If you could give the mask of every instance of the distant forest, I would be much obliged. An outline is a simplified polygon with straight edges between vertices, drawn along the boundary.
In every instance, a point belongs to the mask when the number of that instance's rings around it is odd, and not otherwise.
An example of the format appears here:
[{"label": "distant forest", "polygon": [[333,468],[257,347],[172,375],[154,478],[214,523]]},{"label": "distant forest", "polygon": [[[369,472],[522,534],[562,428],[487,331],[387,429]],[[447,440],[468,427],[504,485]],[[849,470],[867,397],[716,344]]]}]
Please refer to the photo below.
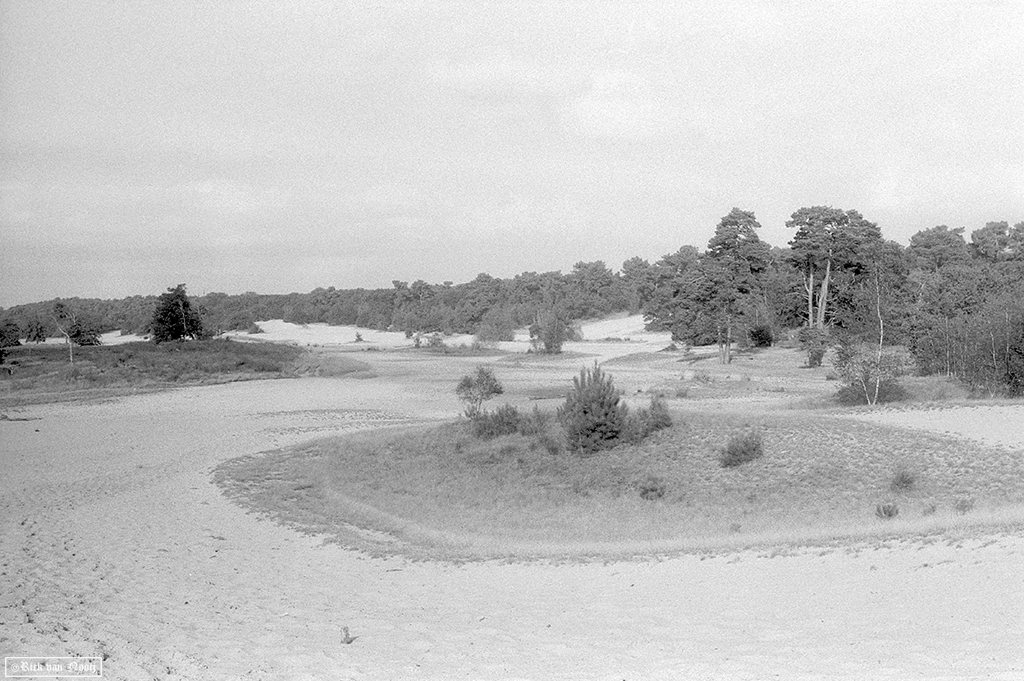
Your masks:
[{"label": "distant forest", "polygon": [[[254,330],[257,320],[281,319],[297,324],[322,323],[419,334],[476,334],[483,340],[511,339],[512,331],[552,315],[568,323],[618,312],[643,313],[651,330],[671,331],[676,340],[693,344],[742,344],[801,329],[910,348],[921,370],[989,383],[1004,381],[1012,362],[1024,362],[1024,223],[991,222],[965,236],[965,229],[942,225],[913,234],[908,247],[884,239],[878,227],[855,211],[819,206],[798,209],[786,224],[795,233],[787,248],[771,247],[756,236],[759,225],[752,212],[736,209],[723,217],[706,249],[686,245],[652,263],[633,256],[615,272],[602,261],[576,263],[570,272],[526,272],[505,280],[484,274],[462,284],[394,281],[391,288],[369,289],[318,288],[308,293],[231,295],[215,292],[191,299],[201,312],[205,331]],[[160,291],[151,295],[112,300],[70,298],[20,305],[0,311],[4,337],[59,336],[52,310],[60,302],[98,331],[149,334]],[[966,375],[976,371],[982,357],[983,376]]]}]

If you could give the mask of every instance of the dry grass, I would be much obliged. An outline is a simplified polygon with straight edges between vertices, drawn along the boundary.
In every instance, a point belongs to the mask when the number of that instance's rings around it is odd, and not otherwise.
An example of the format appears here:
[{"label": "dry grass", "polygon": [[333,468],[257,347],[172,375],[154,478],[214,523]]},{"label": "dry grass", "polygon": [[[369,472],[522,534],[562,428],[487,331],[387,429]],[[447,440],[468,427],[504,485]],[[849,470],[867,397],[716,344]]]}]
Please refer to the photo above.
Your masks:
[{"label": "dry grass", "polygon": [[148,342],[135,342],[116,345],[75,348],[73,364],[69,363],[67,347],[58,345],[24,346],[9,349],[8,365],[13,372],[0,372],[0,399],[6,402],[70,399],[102,392],[113,394],[180,385],[215,383],[256,378],[272,378],[296,374],[297,363],[304,354],[300,348],[288,345],[252,342],[238,342],[219,339],[215,340],[156,344]]}]

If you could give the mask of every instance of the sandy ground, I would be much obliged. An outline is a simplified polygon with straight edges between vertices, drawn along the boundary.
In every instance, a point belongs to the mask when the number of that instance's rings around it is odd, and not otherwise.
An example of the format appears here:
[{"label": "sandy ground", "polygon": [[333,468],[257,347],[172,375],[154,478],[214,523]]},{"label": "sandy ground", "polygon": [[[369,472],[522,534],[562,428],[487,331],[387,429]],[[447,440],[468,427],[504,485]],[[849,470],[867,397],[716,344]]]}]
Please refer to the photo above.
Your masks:
[{"label": "sandy ground", "polygon": [[[371,558],[248,514],[224,498],[210,480],[211,469],[224,460],[333,433],[451,415],[460,409],[453,395],[403,374],[400,361],[383,367],[377,380],[307,378],[192,388],[89,404],[66,403],[11,409],[0,430],[0,655],[104,655],[106,679],[1024,679],[1024,533],[995,530],[773,553],[753,551],[712,557],[690,555],[624,562],[568,564],[486,562],[458,565]],[[1011,404],[996,411],[910,411],[862,416],[974,437],[999,431],[1002,445],[1024,448],[1024,406]],[[341,627],[348,627],[355,642],[343,644]]]},{"label": "sandy ground", "polygon": [[[225,335],[234,339],[294,343],[302,345],[360,350],[372,347],[387,349],[412,348],[413,342],[402,333],[362,329],[352,326],[331,326],[324,324],[297,325],[279,320],[257,322],[263,333],[252,335],[242,332],[229,332]],[[671,334],[645,331],[643,318],[640,314],[585,323],[581,325],[584,341],[564,344],[564,352],[583,353],[601,361],[638,352],[654,352],[662,349],[671,343]],[[516,332],[514,341],[494,343],[490,346],[511,353],[525,353],[531,348],[528,330],[522,329]],[[444,342],[450,346],[471,345],[475,336],[464,334],[444,337]],[[362,337],[362,343],[355,342],[357,333]],[[111,336],[114,343],[119,340]]]}]

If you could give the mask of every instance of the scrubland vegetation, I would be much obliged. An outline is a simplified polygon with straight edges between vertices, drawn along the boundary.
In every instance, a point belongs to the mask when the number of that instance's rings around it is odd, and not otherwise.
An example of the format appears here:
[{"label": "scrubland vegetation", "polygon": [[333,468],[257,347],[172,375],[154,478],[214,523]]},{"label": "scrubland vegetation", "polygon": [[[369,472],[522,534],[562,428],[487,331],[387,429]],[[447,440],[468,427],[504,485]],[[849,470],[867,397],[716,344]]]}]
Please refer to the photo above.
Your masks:
[{"label": "scrubland vegetation", "polygon": [[14,371],[0,373],[0,396],[15,400],[31,394],[49,395],[49,399],[95,389],[132,389],[294,375],[296,362],[304,352],[299,348],[280,344],[246,343],[225,340],[207,340],[184,343],[162,343],[136,342],[110,346],[88,346],[77,349],[74,364],[68,361],[67,348],[51,345],[8,348],[8,362]]},{"label": "scrubland vegetation", "polygon": [[[222,464],[217,475],[229,493],[260,512],[348,543],[351,525],[389,532],[406,546],[392,548],[438,556],[600,552],[626,545],[641,550],[713,544],[724,536],[749,545],[800,536],[836,537],[852,532],[888,530],[875,515],[879,506],[908,523],[937,515],[960,514],[967,504],[982,503],[988,508],[1024,501],[1024,471],[1019,455],[941,438],[843,419],[796,413],[745,418],[739,414],[674,413],[677,423],[637,444],[623,443],[586,458],[569,450],[552,414],[540,419],[540,431],[479,434],[468,420],[432,427],[350,435]],[[723,465],[722,450],[750,431],[763,437],[763,453],[739,465]],[[912,476],[913,483],[895,482],[898,475]]]},{"label": "scrubland vegetation", "polygon": [[[451,384],[467,407],[466,414],[446,423],[347,435],[228,462],[219,467],[216,477],[228,493],[252,509],[307,530],[376,552],[448,557],[596,554],[764,544],[906,530],[910,526],[1024,503],[1024,461],[1019,453],[847,418],[837,407],[747,408],[726,398],[635,397],[629,407],[615,388],[614,375],[597,367],[585,368],[564,393],[557,408],[550,405],[523,410],[510,402],[523,399],[502,387],[500,368],[481,367]],[[743,395],[747,383],[709,378],[706,387]],[[385,533],[373,541],[362,530]]]}]

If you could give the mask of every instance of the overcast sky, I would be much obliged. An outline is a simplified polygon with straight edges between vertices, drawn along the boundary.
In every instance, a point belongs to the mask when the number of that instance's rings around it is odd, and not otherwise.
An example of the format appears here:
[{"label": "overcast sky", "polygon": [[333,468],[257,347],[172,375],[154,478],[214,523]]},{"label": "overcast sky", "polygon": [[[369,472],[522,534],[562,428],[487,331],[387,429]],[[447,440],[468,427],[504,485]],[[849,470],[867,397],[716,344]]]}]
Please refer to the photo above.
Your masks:
[{"label": "overcast sky", "polygon": [[0,0],[0,306],[54,298],[155,294],[184,281],[192,294],[308,291],[316,287],[390,286],[391,279],[466,282],[482,271],[504,278],[525,271],[569,270],[576,261],[604,260],[613,270],[635,254],[653,261],[687,243],[704,248],[719,219],[735,206],[756,212],[766,241],[784,247],[792,235],[783,224],[800,206],[825,205],[858,210],[897,242],[938,223],[975,230],[991,220],[1024,221],[1024,2],[923,3],[451,2],[127,2]]}]

